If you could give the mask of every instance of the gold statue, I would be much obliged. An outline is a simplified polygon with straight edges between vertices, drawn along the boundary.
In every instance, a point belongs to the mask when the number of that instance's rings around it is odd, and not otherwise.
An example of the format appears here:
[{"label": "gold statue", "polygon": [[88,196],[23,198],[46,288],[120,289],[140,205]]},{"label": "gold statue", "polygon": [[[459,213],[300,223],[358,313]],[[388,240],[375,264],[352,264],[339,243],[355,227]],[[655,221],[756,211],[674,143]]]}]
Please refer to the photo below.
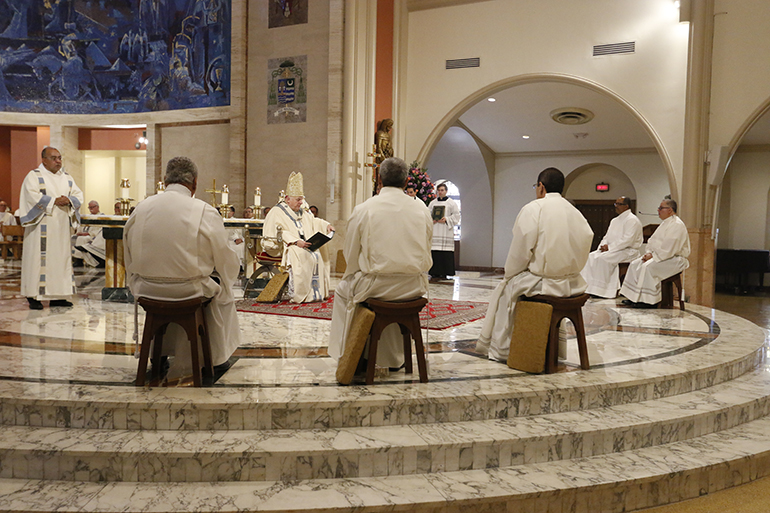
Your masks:
[{"label": "gold statue", "polygon": [[394,124],[393,119],[387,118],[380,121],[375,137],[375,163],[379,164],[386,159],[392,157],[394,155],[391,143],[391,137],[390,132]]}]

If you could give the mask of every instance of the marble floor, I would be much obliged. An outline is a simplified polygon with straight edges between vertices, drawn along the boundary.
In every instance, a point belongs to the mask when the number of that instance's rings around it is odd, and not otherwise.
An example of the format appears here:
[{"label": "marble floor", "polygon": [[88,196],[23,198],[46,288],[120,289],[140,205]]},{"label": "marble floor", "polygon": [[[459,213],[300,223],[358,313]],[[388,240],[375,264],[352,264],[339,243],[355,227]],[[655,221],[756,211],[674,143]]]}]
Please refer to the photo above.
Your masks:
[{"label": "marble floor", "polygon": [[[429,383],[425,384],[399,370],[366,387],[360,377],[348,388],[335,383],[335,362],[326,355],[329,320],[238,312],[242,342],[232,359],[233,365],[211,388],[195,389],[181,365],[174,365],[167,380],[142,389],[132,385],[136,374],[134,305],[100,301],[104,272],[78,268],[75,306],[31,311],[19,293],[20,265],[17,261],[0,262],[0,436],[0,511],[344,511],[617,512],[638,510],[704,495],[770,475],[770,368],[766,365],[768,331],[730,313],[688,304],[685,311],[628,309],[615,300],[590,300],[584,309],[591,370],[581,371],[573,332],[568,328],[567,356],[557,375],[526,375],[474,352],[483,320],[423,333],[429,349]],[[431,298],[485,302],[500,277],[462,272],[455,280],[430,285]],[[760,317],[769,309],[719,296],[717,302]]]},{"label": "marble floor", "polygon": [[[0,358],[13,363],[0,369],[0,379],[119,386],[132,386],[136,374],[134,308],[133,304],[105,302],[100,299],[105,277],[101,269],[76,268],[77,297],[73,308],[46,308],[41,311],[31,311],[19,293],[20,264],[11,260],[0,266]],[[233,367],[215,383],[220,387],[312,386],[338,386],[335,377],[336,363],[325,354],[330,324],[328,320],[238,312],[242,343],[232,359]],[[714,339],[719,330],[707,318],[694,312],[634,310],[622,308],[613,300],[590,300],[584,312],[589,342],[589,358],[594,369],[659,358],[698,347]],[[441,330],[424,330],[423,337],[429,349],[430,381],[483,380],[522,375],[503,364],[492,362],[473,351],[484,319]],[[430,298],[486,302],[498,279],[493,276],[480,276],[476,273],[465,273],[452,281],[430,285]],[[173,365],[166,386],[188,386],[190,382],[180,361],[178,372]],[[580,367],[576,344],[570,342],[563,371],[575,371]],[[384,376],[377,382],[388,383],[413,382],[403,371]],[[139,308],[137,314],[139,333],[143,325],[144,312]],[[243,298],[243,289],[235,286],[236,298]]]}]

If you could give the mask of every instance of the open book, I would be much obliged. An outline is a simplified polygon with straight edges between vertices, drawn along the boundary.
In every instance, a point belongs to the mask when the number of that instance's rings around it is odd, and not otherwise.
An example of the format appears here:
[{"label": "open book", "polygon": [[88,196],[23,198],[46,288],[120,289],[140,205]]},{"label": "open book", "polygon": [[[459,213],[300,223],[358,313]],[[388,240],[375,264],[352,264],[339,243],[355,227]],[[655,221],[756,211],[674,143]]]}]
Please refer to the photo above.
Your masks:
[{"label": "open book", "polygon": [[315,251],[328,242],[332,239],[334,235],[334,230],[328,234],[324,234],[320,232],[317,232],[306,241],[312,245],[306,249],[311,251]]}]

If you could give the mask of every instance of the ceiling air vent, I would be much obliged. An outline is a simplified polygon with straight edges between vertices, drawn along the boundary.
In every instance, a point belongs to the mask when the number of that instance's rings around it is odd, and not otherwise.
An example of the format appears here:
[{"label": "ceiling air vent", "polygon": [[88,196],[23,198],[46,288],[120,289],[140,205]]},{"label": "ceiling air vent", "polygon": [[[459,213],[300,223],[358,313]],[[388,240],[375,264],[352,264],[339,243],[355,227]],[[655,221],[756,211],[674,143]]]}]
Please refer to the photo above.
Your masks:
[{"label": "ceiling air vent", "polygon": [[469,68],[480,67],[480,57],[475,58],[455,59],[450,60],[446,60],[446,69],[454,69]]},{"label": "ceiling air vent", "polygon": [[575,107],[566,107],[551,111],[550,115],[552,119],[558,123],[566,125],[579,125],[584,124],[592,120],[595,114],[589,110]]},{"label": "ceiling air vent", "polygon": [[635,42],[624,42],[620,43],[597,45],[593,46],[593,56],[598,56],[618,54],[626,54],[635,53]]}]

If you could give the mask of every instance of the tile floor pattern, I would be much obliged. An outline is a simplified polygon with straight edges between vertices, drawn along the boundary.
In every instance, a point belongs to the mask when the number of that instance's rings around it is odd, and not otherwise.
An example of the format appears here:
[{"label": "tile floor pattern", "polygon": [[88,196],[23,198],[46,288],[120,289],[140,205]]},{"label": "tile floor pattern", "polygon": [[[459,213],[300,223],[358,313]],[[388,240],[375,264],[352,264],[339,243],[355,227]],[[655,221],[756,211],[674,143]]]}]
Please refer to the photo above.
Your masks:
[{"label": "tile floor pattern", "polygon": [[[735,316],[690,304],[685,311],[628,310],[613,300],[590,301],[584,310],[592,370],[580,372],[576,344],[570,342],[564,372],[549,376],[530,376],[475,354],[474,348],[483,320],[426,334],[431,382],[423,386],[402,371],[380,379],[372,386],[338,387],[334,362],[325,355],[330,321],[239,312],[242,340],[234,366],[211,388],[194,390],[179,368],[166,387],[138,389],[132,385],[135,375],[133,305],[100,301],[103,272],[78,270],[75,307],[30,311],[19,293],[20,265],[6,260],[0,268],[0,390],[0,510],[50,511],[250,511],[317,510],[453,511],[484,506],[484,511],[627,511],[679,500],[749,481],[767,474],[770,382],[765,364],[766,332]],[[449,283],[431,285],[431,297],[484,302],[499,279],[468,274]]]}]

